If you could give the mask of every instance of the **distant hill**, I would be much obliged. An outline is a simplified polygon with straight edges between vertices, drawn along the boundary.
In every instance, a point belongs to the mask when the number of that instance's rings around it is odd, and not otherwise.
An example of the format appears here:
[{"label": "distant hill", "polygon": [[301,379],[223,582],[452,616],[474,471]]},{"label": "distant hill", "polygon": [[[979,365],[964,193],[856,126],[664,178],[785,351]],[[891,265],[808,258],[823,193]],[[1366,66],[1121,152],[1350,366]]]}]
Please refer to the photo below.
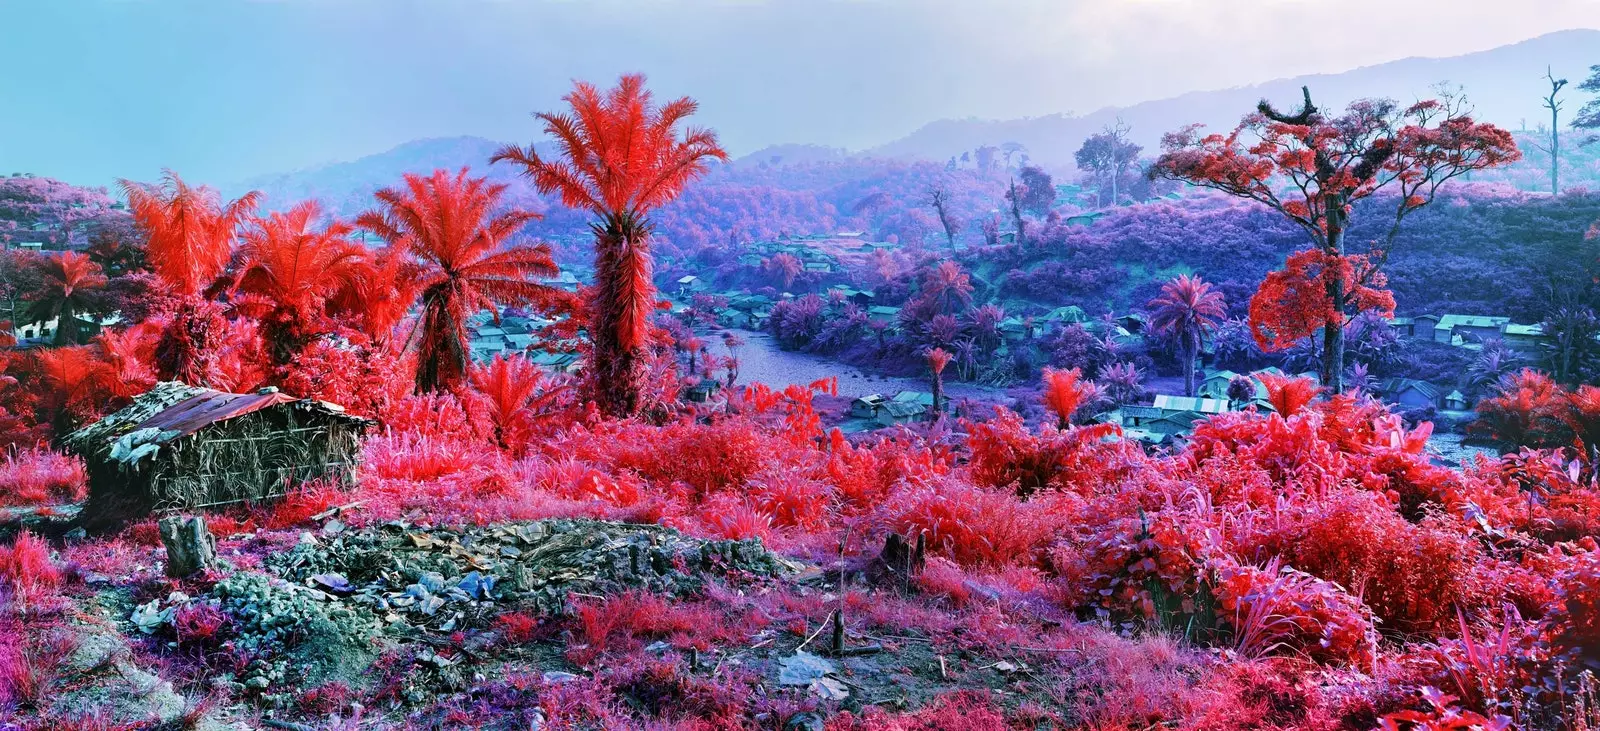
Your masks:
[{"label": "distant hill", "polygon": [[[1309,85],[1319,106],[1340,108],[1351,99],[1386,95],[1403,101],[1431,95],[1430,89],[1441,80],[1464,86],[1480,117],[1513,128],[1536,125],[1543,116],[1539,101],[1541,82],[1547,63],[1576,83],[1592,64],[1600,64],[1600,31],[1573,29],[1486,51],[1443,59],[1412,58],[1343,72],[1284,79],[1247,87],[1201,92],[1119,108],[1104,109],[1084,116],[1055,116],[997,121],[973,120],[938,120],[899,140],[857,153],[816,145],[778,144],[735,159],[734,168],[833,162],[851,157],[879,157],[941,161],[981,146],[1014,141],[1025,145],[1032,161],[1060,171],[1072,168],[1072,154],[1085,138],[1120,117],[1131,125],[1134,139],[1154,153],[1162,133],[1196,122],[1229,129],[1264,96],[1286,105],[1299,101],[1299,87]],[[305,198],[318,198],[336,212],[350,215],[369,206],[372,190],[399,182],[402,172],[471,166],[473,170],[507,182],[516,178],[508,166],[489,167],[487,161],[501,143],[476,136],[418,139],[381,153],[346,162],[252,179],[226,188],[225,192],[264,191],[270,207],[281,207]],[[1569,109],[1577,108],[1581,96],[1574,91]],[[525,192],[525,183],[519,182],[519,194]]]},{"label": "distant hill", "polygon": [[[1587,75],[1590,65],[1600,64],[1600,30],[1571,30],[1549,34],[1512,45],[1449,58],[1411,58],[1342,72],[1281,79],[1247,87],[1196,92],[1121,108],[1106,108],[1084,116],[1057,115],[1013,120],[941,120],[926,125],[906,137],[866,151],[865,155],[943,160],[978,147],[1014,141],[1025,145],[1032,161],[1053,168],[1071,168],[1073,153],[1085,138],[1120,118],[1130,125],[1133,139],[1153,153],[1164,133],[1194,122],[1230,129],[1264,97],[1289,107],[1300,100],[1300,86],[1309,86],[1319,107],[1338,109],[1356,98],[1387,97],[1402,101],[1433,97],[1432,87],[1443,80],[1463,87],[1478,117],[1514,129],[1526,123],[1530,128],[1549,115],[1540,105],[1541,89],[1548,91],[1541,79],[1548,65],[1575,84]],[[1575,110],[1579,102],[1571,102],[1567,110]]]},{"label": "distant hill", "polygon": [[766,147],[731,161],[735,166],[756,165],[766,164],[771,165],[786,165],[836,161],[850,156],[849,150],[818,145],[804,144],[780,144]]},{"label": "distant hill", "polygon": [[371,193],[381,188],[398,184],[404,172],[427,173],[440,168],[455,171],[466,165],[476,174],[504,182],[514,182],[520,187],[526,185],[517,179],[515,168],[507,165],[489,166],[489,159],[504,143],[474,136],[414,140],[384,152],[349,161],[287,173],[258,177],[227,187],[224,192],[234,195],[257,189],[266,195],[268,208],[282,208],[304,199],[319,199],[333,212],[349,215],[364,210],[371,205]]}]

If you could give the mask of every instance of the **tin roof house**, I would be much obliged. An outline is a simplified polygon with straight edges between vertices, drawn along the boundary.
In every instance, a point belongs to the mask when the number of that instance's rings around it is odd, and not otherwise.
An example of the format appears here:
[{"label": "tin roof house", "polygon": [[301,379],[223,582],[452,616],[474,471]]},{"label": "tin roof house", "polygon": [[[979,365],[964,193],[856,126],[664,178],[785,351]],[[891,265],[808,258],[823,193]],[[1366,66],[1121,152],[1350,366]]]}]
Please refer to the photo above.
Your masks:
[{"label": "tin roof house", "polygon": [[85,527],[111,527],[154,511],[186,510],[275,499],[305,481],[331,478],[344,484],[353,480],[362,436],[370,421],[346,413],[341,406],[313,399],[302,399],[268,388],[249,394],[237,394],[165,381],[134,399],[130,406],[65,436],[62,446],[84,459],[89,476],[89,498],[82,515]]}]

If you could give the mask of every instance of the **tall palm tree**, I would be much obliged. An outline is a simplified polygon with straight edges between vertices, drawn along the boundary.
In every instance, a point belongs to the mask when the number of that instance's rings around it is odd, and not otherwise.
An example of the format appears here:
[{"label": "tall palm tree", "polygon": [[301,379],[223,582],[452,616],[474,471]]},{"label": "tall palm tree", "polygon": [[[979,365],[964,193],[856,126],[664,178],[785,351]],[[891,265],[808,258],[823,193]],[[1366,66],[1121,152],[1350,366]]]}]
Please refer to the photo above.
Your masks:
[{"label": "tall palm tree", "polygon": [[712,131],[691,126],[680,133],[680,125],[697,110],[697,103],[686,96],[657,107],[642,75],[624,75],[615,88],[604,92],[582,81],[564,99],[571,108],[567,113],[536,113],[561,150],[561,159],[544,159],[531,147],[506,146],[490,160],[517,162],[542,193],[559,193],[565,205],[590,211],[600,219],[590,225],[596,237],[595,274],[589,322],[594,352],[589,384],[598,403],[609,413],[625,415],[636,411],[644,373],[643,353],[655,298],[651,278],[650,213],[679,195],[687,183],[707,172],[709,161],[728,159]]},{"label": "tall palm tree", "polygon": [[1197,275],[1180,275],[1164,284],[1160,294],[1148,304],[1151,316],[1150,327],[1155,332],[1172,338],[1179,348],[1184,372],[1185,396],[1195,395],[1195,372],[1196,360],[1206,335],[1215,331],[1226,316],[1224,296]]},{"label": "tall palm tree", "polygon": [[223,205],[215,191],[205,186],[191,187],[169,169],[159,184],[151,185],[119,180],[119,184],[126,196],[135,222],[147,235],[146,257],[155,274],[179,295],[192,297],[198,294],[222,272],[230,260],[238,226],[257,206],[262,194],[254,191]]},{"label": "tall palm tree", "polygon": [[244,234],[240,253],[242,264],[234,291],[245,296],[238,301],[239,309],[255,315],[260,322],[274,362],[282,366],[317,336],[317,327],[325,322],[329,301],[356,288],[363,274],[370,268],[364,248],[345,238],[353,229],[349,224],[333,221],[314,231],[312,223],[322,215],[317,201],[305,201],[284,212],[275,212],[263,219],[257,219]]},{"label": "tall palm tree", "polygon": [[466,167],[454,175],[439,169],[428,177],[407,173],[402,188],[384,188],[375,194],[381,208],[358,216],[356,225],[385,239],[391,247],[409,253],[413,266],[406,277],[419,293],[422,312],[415,334],[418,354],[416,392],[449,390],[464,381],[468,365],[466,319],[476,312],[504,305],[550,307],[562,299],[561,291],[536,281],[559,273],[547,245],[504,246],[526,223],[540,216],[528,211],[499,208],[507,186],[468,176]]},{"label": "tall palm tree", "polygon": [[24,321],[44,323],[52,319],[58,320],[53,341],[56,345],[77,344],[80,329],[77,314],[93,311],[96,304],[96,293],[108,283],[99,266],[84,255],[73,251],[45,258],[39,265],[40,288],[24,310]]}]

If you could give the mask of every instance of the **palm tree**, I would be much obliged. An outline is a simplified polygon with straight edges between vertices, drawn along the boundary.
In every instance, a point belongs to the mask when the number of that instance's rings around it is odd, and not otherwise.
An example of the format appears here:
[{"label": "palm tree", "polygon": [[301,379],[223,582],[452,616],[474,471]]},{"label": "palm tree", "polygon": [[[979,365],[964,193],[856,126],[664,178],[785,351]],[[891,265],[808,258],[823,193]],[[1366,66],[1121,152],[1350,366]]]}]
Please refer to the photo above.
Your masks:
[{"label": "palm tree", "polygon": [[275,363],[284,365],[318,335],[314,330],[326,320],[328,302],[344,292],[354,290],[368,267],[365,249],[345,238],[353,229],[339,220],[328,223],[318,232],[311,225],[321,214],[321,207],[314,201],[305,201],[285,212],[275,212],[265,219],[257,219],[242,237],[242,264],[235,290],[246,296],[237,303],[240,310],[251,311],[260,320]]},{"label": "palm tree", "polygon": [[43,323],[56,318],[57,323],[54,339],[56,345],[77,344],[80,329],[77,314],[91,312],[95,307],[95,293],[104,288],[109,281],[102,273],[101,267],[94,263],[85,255],[74,252],[65,252],[46,258],[39,266],[40,288],[24,311],[24,321]]},{"label": "palm tree", "polygon": [[559,273],[546,245],[505,247],[506,242],[538,214],[515,209],[498,210],[507,186],[468,176],[466,167],[454,175],[439,169],[428,177],[407,173],[402,188],[384,188],[375,194],[381,208],[358,216],[356,225],[385,239],[392,248],[407,253],[411,259],[406,281],[419,293],[422,312],[415,330],[418,354],[416,392],[447,391],[464,381],[468,367],[466,319],[476,312],[504,305],[552,306],[563,298],[560,291],[535,280]]},{"label": "palm tree", "polygon": [[561,150],[563,159],[544,159],[533,149],[507,145],[490,160],[519,163],[542,193],[559,193],[565,205],[590,211],[600,219],[591,225],[596,238],[595,275],[589,322],[594,361],[590,381],[595,398],[608,413],[627,415],[636,411],[644,373],[643,353],[655,298],[651,280],[650,213],[679,195],[687,183],[705,173],[710,160],[728,159],[712,131],[691,127],[679,133],[679,125],[698,108],[687,96],[656,107],[642,75],[624,75],[614,89],[604,92],[582,81],[565,97],[570,113],[536,113]]},{"label": "palm tree", "polygon": [[936,347],[927,352],[926,356],[932,375],[932,412],[930,416],[930,421],[938,421],[942,415],[943,397],[943,385],[942,374],[944,369],[952,359],[952,354],[940,348]]},{"label": "palm tree", "polygon": [[794,281],[803,270],[803,265],[799,259],[793,255],[786,252],[781,252],[763,262],[763,267],[776,276],[786,290],[792,287]]},{"label": "palm tree", "polygon": [[1198,276],[1180,275],[1163,285],[1161,293],[1148,304],[1151,314],[1150,327],[1155,332],[1172,338],[1179,347],[1184,374],[1185,396],[1195,395],[1195,374],[1196,360],[1206,335],[1214,331],[1226,316],[1226,307],[1223,295]]},{"label": "palm tree", "polygon": [[1045,405],[1057,418],[1057,429],[1064,430],[1070,428],[1073,416],[1080,408],[1097,400],[1103,396],[1103,392],[1096,384],[1082,379],[1081,369],[1058,370],[1046,367],[1042,374],[1042,398]]},{"label": "palm tree", "polygon": [[945,260],[925,274],[923,282],[923,295],[938,303],[939,311],[946,313],[958,311],[971,302],[974,289],[968,276],[955,261]]},{"label": "palm tree", "polygon": [[238,225],[254,210],[262,195],[253,191],[223,206],[215,191],[205,186],[191,187],[169,169],[160,184],[150,185],[118,180],[126,196],[135,222],[147,234],[146,259],[158,277],[180,295],[190,297],[197,295],[223,271],[230,259]]}]

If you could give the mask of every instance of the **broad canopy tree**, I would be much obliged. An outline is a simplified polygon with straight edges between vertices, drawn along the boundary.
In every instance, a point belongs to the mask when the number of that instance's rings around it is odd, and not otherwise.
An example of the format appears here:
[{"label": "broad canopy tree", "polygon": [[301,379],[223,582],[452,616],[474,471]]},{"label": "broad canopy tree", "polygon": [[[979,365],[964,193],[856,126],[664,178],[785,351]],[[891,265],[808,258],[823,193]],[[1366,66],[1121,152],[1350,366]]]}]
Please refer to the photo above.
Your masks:
[{"label": "broad canopy tree", "polygon": [[[1280,112],[1265,100],[1230,133],[1202,135],[1197,124],[1166,134],[1162,152],[1150,175],[1182,181],[1260,203],[1288,218],[1311,237],[1312,248],[1292,255],[1285,269],[1270,274],[1251,301],[1251,329],[1263,348],[1282,349],[1322,331],[1320,381],[1332,393],[1343,391],[1344,321],[1364,309],[1393,314],[1394,300],[1384,288],[1383,264],[1405,217],[1430,203],[1445,183],[1470,172],[1509,163],[1521,157],[1509,131],[1472,119],[1461,96],[1448,93],[1404,108],[1389,100],[1354,101],[1339,117],[1325,114],[1312,103],[1310,89],[1303,89],[1303,107],[1295,114]],[[1389,189],[1395,195],[1388,232],[1361,253],[1348,254],[1345,241],[1356,203]]]},{"label": "broad canopy tree", "polygon": [[637,411],[643,383],[650,314],[657,304],[651,274],[652,213],[678,196],[687,183],[707,172],[710,161],[728,159],[712,131],[697,127],[679,128],[698,108],[688,96],[657,106],[642,74],[623,75],[615,88],[603,92],[587,82],[578,82],[564,99],[571,109],[563,113],[536,113],[562,153],[556,160],[543,157],[532,147],[507,146],[496,153],[490,162],[508,161],[519,165],[542,193],[558,193],[565,205],[588,211],[599,218],[590,226],[595,236],[595,281],[589,305],[590,327],[593,349],[589,380],[591,395],[607,414],[628,415]]}]

